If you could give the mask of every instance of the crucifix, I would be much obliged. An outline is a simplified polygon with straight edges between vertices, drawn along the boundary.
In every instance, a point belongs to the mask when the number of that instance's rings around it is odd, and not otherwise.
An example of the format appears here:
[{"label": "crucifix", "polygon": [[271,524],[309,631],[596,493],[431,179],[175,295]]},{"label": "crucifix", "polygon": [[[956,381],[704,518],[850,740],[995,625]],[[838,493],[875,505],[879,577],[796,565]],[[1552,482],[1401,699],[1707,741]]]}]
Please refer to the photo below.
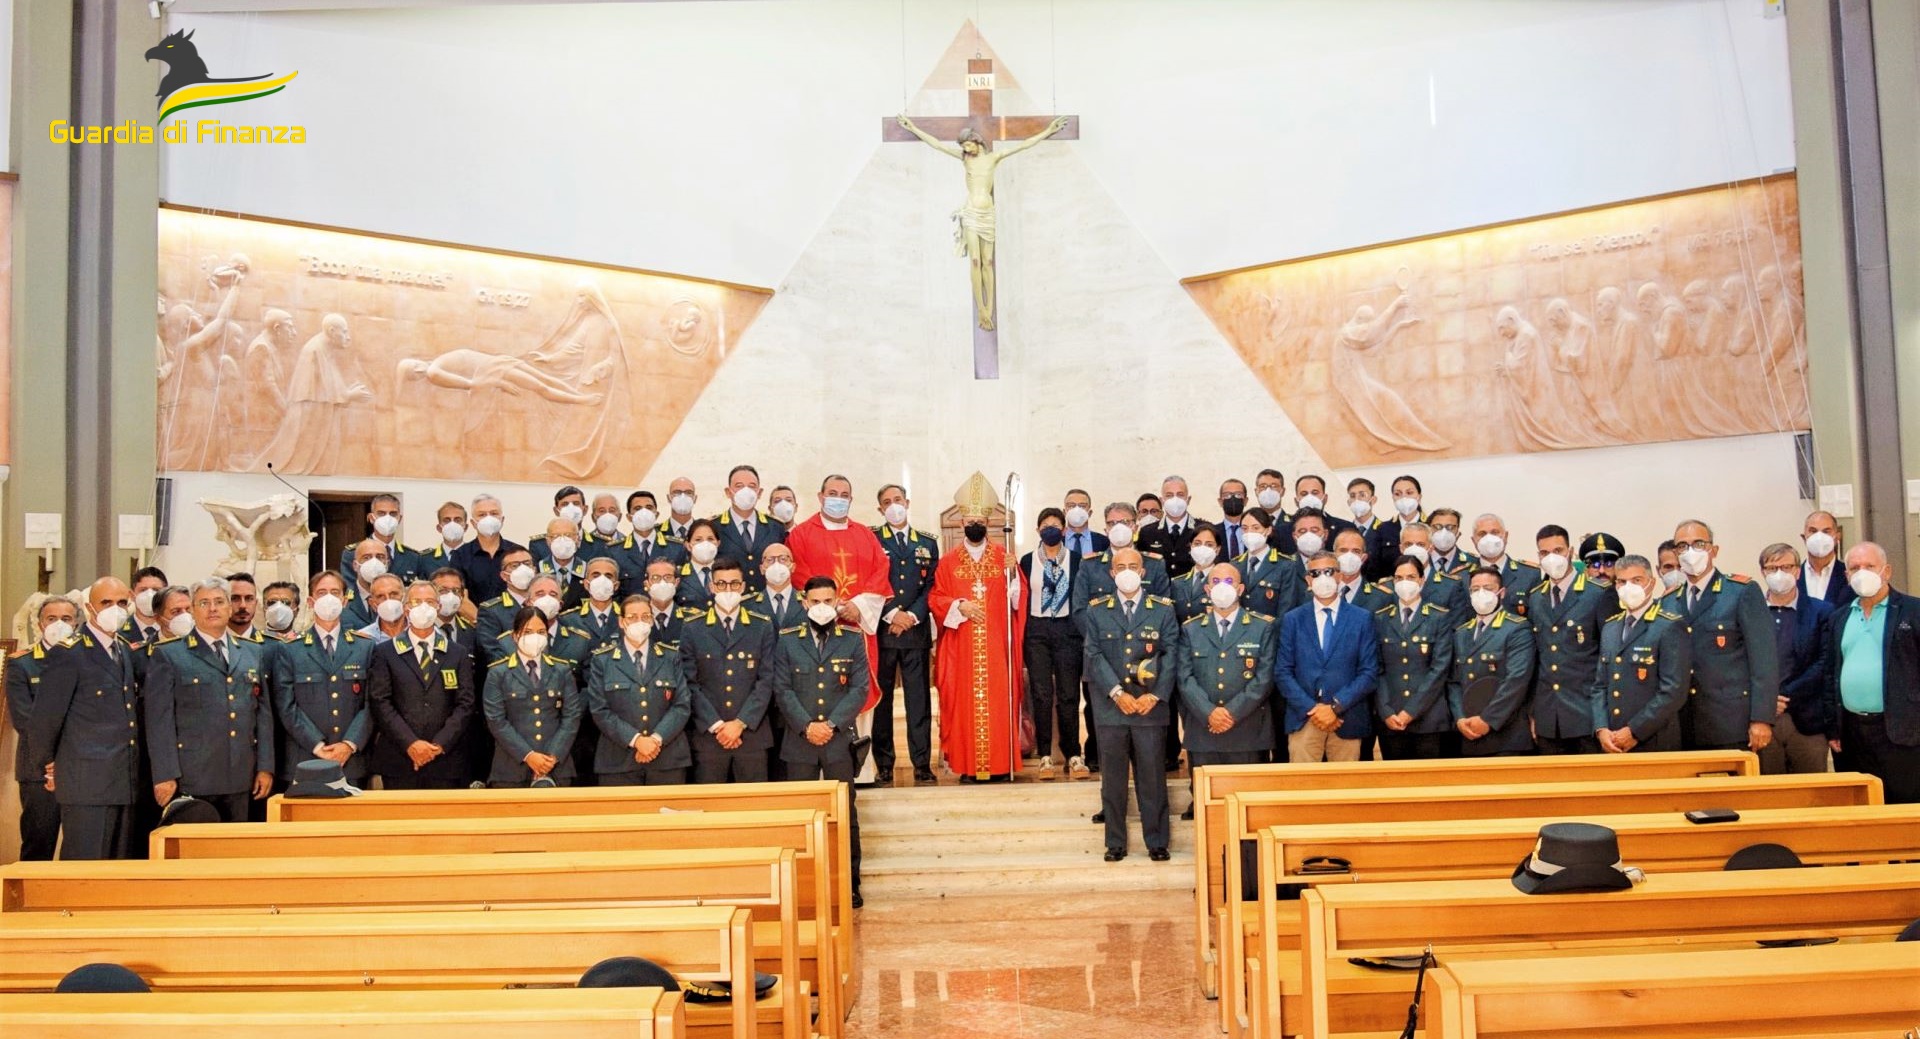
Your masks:
[{"label": "crucifix", "polygon": [[[968,115],[961,117],[930,117],[916,121],[903,114],[882,123],[882,140],[890,143],[917,139],[963,162],[968,192],[967,200],[954,214],[956,249],[967,258],[975,308],[974,363],[976,380],[999,378],[996,321],[994,172],[999,162],[1047,139],[1078,140],[1078,116],[1006,116],[993,113],[994,72],[992,59],[974,57],[967,62]],[[1005,149],[992,151],[995,142],[1016,141]]]}]

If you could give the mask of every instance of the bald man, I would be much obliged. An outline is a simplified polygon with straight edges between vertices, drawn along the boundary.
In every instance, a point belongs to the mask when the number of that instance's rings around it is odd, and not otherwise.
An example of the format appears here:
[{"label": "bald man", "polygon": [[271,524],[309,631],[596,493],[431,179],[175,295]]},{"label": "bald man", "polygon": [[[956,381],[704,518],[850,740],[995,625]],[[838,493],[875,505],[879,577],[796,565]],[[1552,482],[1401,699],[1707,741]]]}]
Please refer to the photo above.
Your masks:
[{"label": "bald man", "polygon": [[1850,769],[1881,777],[1887,804],[1920,803],[1920,633],[1920,600],[1892,588],[1893,570],[1882,546],[1864,541],[1845,552],[1846,581],[1856,597],[1845,609],[1836,610],[1829,620],[1826,675],[1830,747],[1846,755]]},{"label": "bald man", "polygon": [[62,859],[105,859],[129,857],[133,807],[139,795],[140,731],[134,649],[119,633],[131,613],[132,590],[117,578],[103,577],[89,587],[85,625],[49,655],[27,734],[27,752],[33,771],[44,775],[60,806],[64,839],[60,853]]}]

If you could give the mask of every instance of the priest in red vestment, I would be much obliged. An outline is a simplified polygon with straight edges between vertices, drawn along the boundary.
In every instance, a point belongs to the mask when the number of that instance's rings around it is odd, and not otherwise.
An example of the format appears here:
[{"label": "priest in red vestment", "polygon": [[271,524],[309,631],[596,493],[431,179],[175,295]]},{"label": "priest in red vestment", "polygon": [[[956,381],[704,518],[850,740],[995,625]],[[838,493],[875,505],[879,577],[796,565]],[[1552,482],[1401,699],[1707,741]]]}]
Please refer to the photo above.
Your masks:
[{"label": "priest in red vestment", "polygon": [[961,776],[981,780],[1010,776],[1020,765],[1019,731],[1014,726],[1024,688],[1021,678],[1027,589],[1025,574],[1010,564],[1006,547],[989,542],[987,522],[998,497],[983,475],[975,473],[956,498],[965,519],[965,540],[959,549],[942,555],[928,599],[929,614],[940,626],[936,649],[935,682],[939,691],[941,752],[948,767]]},{"label": "priest in red vestment", "polygon": [[794,556],[792,584],[801,588],[810,577],[823,574],[834,578],[840,595],[840,623],[858,627],[865,633],[870,673],[875,675],[862,715],[863,723],[871,723],[869,713],[879,700],[877,632],[882,611],[891,594],[889,557],[869,527],[850,521],[851,483],[845,476],[833,475],[824,480],[819,498],[821,511],[787,531],[785,542]]}]

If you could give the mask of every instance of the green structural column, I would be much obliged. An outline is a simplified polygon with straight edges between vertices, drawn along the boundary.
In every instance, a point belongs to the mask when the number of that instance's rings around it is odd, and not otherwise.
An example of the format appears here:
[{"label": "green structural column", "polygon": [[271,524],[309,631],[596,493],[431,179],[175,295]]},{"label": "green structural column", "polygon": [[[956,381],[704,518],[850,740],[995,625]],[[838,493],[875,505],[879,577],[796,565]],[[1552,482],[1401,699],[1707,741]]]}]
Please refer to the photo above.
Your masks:
[{"label": "green structural column", "polygon": [[1920,481],[1920,5],[1909,0],[1878,0],[1871,6],[1884,178],[1897,407],[1892,415],[1869,414],[1868,435],[1897,439],[1904,469],[1899,497],[1903,523],[1876,532],[1875,538],[1890,543],[1900,529],[1907,553],[1903,588],[1910,591],[1920,587],[1920,515],[1915,515],[1913,490]]}]

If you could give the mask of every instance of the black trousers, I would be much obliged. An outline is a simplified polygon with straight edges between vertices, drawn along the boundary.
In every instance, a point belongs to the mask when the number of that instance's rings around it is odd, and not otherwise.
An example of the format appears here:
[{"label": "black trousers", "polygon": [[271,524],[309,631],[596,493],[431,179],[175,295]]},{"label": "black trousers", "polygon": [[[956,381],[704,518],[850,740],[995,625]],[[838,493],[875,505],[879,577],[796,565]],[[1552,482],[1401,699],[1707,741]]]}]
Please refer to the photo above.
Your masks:
[{"label": "black trousers", "polygon": [[22,808],[19,820],[20,856],[21,861],[49,861],[53,859],[61,823],[61,808],[54,793],[45,789],[44,782],[24,781],[18,783]]},{"label": "black trousers", "polygon": [[687,783],[689,769],[684,767],[671,769],[646,768],[639,770],[598,774],[598,787],[621,787],[683,785]]},{"label": "black trousers", "polygon": [[[805,781],[824,780],[846,782],[849,795],[849,840],[851,855],[852,888],[857,894],[861,881],[860,867],[862,855],[857,804],[857,788],[854,783],[855,774],[849,754],[824,754],[817,761],[806,763],[786,763],[787,779],[791,781]],[[804,739],[797,733],[789,733],[789,739]]]},{"label": "black trousers", "polygon": [[1081,754],[1079,707],[1083,664],[1083,639],[1071,618],[1030,617],[1027,622],[1023,647],[1027,676],[1027,691],[1035,726],[1035,749],[1040,756],[1050,756],[1057,722],[1061,762]]},{"label": "black trousers", "polygon": [[1892,742],[1887,733],[1884,714],[1857,714],[1841,709],[1841,740],[1853,769],[1882,778],[1884,786],[1884,799],[1887,804],[1920,803],[1920,747],[1903,746]]},{"label": "black trousers", "polygon": [[462,789],[470,786],[470,781],[457,778],[450,779],[422,778],[420,772],[409,770],[398,774],[383,773],[379,774],[383,789],[399,790],[446,789]]},{"label": "black trousers", "polygon": [[1127,823],[1127,783],[1131,771],[1135,798],[1139,804],[1144,840],[1149,850],[1169,847],[1170,828],[1164,763],[1168,726],[1151,725],[1141,726],[1114,725],[1099,727],[1095,736],[1105,752],[1105,764],[1101,774],[1101,802],[1105,820],[1105,845],[1110,850],[1125,851],[1128,846]]},{"label": "black trousers", "polygon": [[1433,760],[1460,757],[1458,733],[1448,732],[1420,734],[1387,730],[1378,734],[1379,747],[1384,760],[1398,761],[1405,760]]},{"label": "black trousers", "polygon": [[1597,736],[1593,735],[1571,737],[1538,737],[1535,742],[1538,754],[1545,756],[1591,754],[1602,753]]},{"label": "black trousers", "polygon": [[878,775],[890,774],[896,760],[893,719],[896,678],[905,703],[910,761],[916,770],[931,770],[931,713],[929,651],[927,647],[890,647],[883,644],[879,647],[877,679],[881,693],[874,710],[871,734],[873,759]]},{"label": "black trousers", "polygon": [[768,778],[768,765],[766,751],[742,748],[730,751],[720,747],[710,736],[695,736],[694,741],[693,782],[701,784],[736,782],[765,782]]},{"label": "black trousers", "polygon": [[212,795],[181,791],[213,806],[220,813],[222,822],[250,822],[250,792]]},{"label": "black trousers", "polygon": [[[100,860],[129,858],[133,823],[133,805],[61,805],[61,818],[63,833],[60,855],[61,860]],[[139,857],[145,858],[144,850]]]},{"label": "black trousers", "polygon": [[[486,786],[490,789],[531,789],[530,782],[526,783],[507,781],[495,781],[489,780]],[[570,777],[565,778],[554,778],[555,787],[566,787],[574,785],[574,780]]]}]

